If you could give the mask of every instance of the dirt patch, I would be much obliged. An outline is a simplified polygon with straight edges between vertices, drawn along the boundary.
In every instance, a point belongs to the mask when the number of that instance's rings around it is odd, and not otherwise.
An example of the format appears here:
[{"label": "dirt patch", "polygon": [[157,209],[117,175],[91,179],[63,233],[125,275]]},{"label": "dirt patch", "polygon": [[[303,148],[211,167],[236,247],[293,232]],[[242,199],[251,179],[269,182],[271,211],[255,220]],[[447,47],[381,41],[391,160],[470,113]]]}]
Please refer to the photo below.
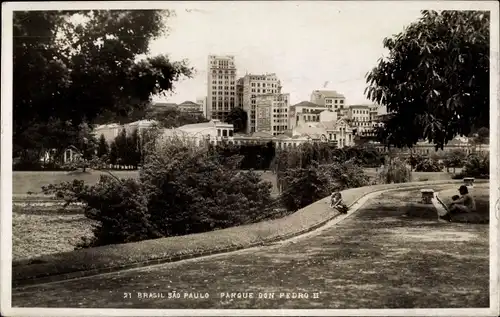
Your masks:
[{"label": "dirt patch", "polygon": [[13,261],[31,258],[46,254],[50,254],[74,250],[75,246],[80,242],[82,237],[92,237],[92,221],[85,217],[82,213],[82,211],[72,210],[68,212],[62,212],[57,209],[53,210],[46,208],[40,210],[36,207],[23,207],[13,206],[12,219],[12,245]]}]

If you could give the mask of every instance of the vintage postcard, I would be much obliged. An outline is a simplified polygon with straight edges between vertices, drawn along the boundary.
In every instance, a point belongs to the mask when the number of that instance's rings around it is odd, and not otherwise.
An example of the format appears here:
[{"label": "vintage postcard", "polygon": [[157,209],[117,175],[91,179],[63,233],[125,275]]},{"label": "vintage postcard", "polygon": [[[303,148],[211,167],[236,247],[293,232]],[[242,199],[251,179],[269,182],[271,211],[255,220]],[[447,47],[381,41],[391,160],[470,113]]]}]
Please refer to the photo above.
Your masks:
[{"label": "vintage postcard", "polygon": [[496,1],[199,1],[3,2],[2,9],[1,218],[1,316],[499,316],[498,240],[499,196],[498,174],[499,10]]}]

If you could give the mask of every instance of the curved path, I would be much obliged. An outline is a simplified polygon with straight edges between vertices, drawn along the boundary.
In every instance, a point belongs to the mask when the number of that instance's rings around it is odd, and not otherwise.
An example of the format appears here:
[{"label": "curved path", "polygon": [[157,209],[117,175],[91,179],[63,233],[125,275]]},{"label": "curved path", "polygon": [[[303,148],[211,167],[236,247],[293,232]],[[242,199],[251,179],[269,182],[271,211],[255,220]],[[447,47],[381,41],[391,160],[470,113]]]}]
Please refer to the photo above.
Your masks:
[{"label": "curved path", "polygon": [[[418,190],[388,192],[370,199],[357,211],[337,224],[305,237],[254,249],[84,278],[12,290],[12,307],[130,308],[160,308],[164,309],[201,308],[332,308],[418,308],[489,307],[489,261],[488,226],[441,223],[436,221],[435,209],[417,205],[420,194]],[[273,293],[275,298],[257,298],[261,295]],[[180,294],[180,298],[167,298],[174,291]],[[148,297],[163,296],[165,298],[144,298],[143,293],[148,293]],[[220,295],[222,293],[242,293],[240,298],[235,294]]]}]

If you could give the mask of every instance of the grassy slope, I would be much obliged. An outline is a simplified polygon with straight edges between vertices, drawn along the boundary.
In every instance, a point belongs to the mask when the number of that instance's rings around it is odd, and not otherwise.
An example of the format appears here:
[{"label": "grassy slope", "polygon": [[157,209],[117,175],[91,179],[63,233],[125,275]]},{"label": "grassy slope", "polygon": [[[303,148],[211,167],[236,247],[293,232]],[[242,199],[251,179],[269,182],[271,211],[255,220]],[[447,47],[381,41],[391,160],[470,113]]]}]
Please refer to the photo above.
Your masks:
[{"label": "grassy slope", "polygon": [[[489,303],[489,263],[488,226],[440,223],[425,214],[436,213],[431,209],[411,217],[405,216],[419,199],[419,190],[388,193],[371,200],[359,211],[351,217],[318,235],[299,240],[295,243],[290,243],[182,263],[174,263],[114,274],[41,286],[21,291],[13,291],[12,306],[50,307],[137,308],[220,308],[301,308],[305,309],[332,308],[410,308],[487,307]],[[228,300],[220,298],[220,292],[277,292],[274,300],[245,299]],[[181,299],[138,299],[135,292],[170,292],[174,290],[181,293]],[[279,292],[320,292],[319,299],[279,299]],[[210,293],[208,299],[184,299],[184,292]],[[132,299],[123,299],[124,292],[131,292]]]}]

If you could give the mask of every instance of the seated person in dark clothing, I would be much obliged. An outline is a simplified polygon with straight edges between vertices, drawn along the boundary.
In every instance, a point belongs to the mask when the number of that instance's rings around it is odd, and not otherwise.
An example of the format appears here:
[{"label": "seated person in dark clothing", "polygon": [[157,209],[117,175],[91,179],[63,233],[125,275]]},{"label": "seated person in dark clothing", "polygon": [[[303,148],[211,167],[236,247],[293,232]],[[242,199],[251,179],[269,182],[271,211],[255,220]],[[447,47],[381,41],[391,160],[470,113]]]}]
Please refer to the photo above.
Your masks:
[{"label": "seated person in dark clothing", "polygon": [[333,192],[331,196],[331,200],[330,205],[331,208],[335,208],[341,213],[345,214],[347,213],[348,207],[343,203],[341,193],[339,192]]}]

